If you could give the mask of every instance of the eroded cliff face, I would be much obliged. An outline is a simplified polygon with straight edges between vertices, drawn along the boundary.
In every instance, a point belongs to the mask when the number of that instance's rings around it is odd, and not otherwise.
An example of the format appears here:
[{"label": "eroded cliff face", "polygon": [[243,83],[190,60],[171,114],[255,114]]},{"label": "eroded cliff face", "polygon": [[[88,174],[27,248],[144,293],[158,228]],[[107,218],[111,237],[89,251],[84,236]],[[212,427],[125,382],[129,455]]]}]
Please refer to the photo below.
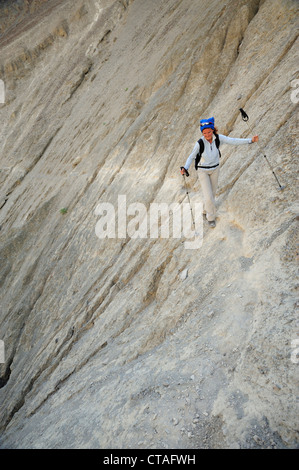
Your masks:
[{"label": "eroded cliff face", "polygon": [[[1,299],[0,338],[5,344],[5,362],[1,366],[1,448],[158,448],[297,447],[298,441],[296,394],[298,375],[298,334],[296,292],[298,195],[296,188],[297,124],[298,32],[298,5],[297,1],[175,0],[122,0],[56,1],[36,2],[37,11],[23,11],[1,26],[0,74],[5,86],[5,103],[0,105],[1,125]],[[180,169],[199,136],[199,119],[214,115],[219,132],[236,137],[260,136],[260,150],[256,145],[237,147],[223,146],[219,186],[217,228],[212,230],[204,224],[202,247],[186,250],[185,238],[136,238],[116,231],[116,238],[99,238],[95,230],[100,219],[99,204],[108,203],[114,208],[116,225],[125,212],[118,201],[142,205],[149,211],[152,203],[188,203]],[[187,181],[192,205],[203,197],[194,169]],[[281,192],[264,157],[265,152],[285,189]],[[250,115],[249,127],[240,119],[240,106]],[[133,224],[136,213],[127,214],[127,222]]]}]

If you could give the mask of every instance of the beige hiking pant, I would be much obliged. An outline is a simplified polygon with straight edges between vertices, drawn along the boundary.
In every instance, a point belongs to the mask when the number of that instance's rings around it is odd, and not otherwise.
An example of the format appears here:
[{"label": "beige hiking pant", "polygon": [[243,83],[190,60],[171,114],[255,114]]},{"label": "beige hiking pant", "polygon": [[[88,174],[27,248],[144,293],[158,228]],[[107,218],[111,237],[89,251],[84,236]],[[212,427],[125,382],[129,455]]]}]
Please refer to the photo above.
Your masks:
[{"label": "beige hiking pant", "polygon": [[203,192],[204,204],[204,212],[206,215],[208,221],[214,221],[216,216],[216,206],[215,199],[218,182],[219,172],[219,166],[213,169],[206,170],[199,168],[198,171],[198,176],[201,186]]}]

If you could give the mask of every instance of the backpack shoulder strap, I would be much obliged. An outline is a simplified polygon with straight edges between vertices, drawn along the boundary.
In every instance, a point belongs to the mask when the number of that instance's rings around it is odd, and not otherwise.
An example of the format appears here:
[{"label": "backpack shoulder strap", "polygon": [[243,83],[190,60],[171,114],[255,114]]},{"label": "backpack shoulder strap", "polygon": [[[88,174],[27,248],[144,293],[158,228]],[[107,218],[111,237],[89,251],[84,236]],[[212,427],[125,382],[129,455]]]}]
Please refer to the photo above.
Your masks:
[{"label": "backpack shoulder strap", "polygon": [[197,171],[202,154],[204,150],[204,143],[201,137],[198,141],[199,147],[199,151],[197,155],[196,154],[195,163],[195,168]]},{"label": "backpack shoulder strap", "polygon": [[198,141],[200,150],[200,153],[203,153],[204,149],[204,143],[201,137]]},{"label": "backpack shoulder strap", "polygon": [[218,134],[216,133],[214,133],[215,137],[215,143],[219,153],[219,157],[221,157],[221,153],[219,149],[220,145],[220,139]]}]

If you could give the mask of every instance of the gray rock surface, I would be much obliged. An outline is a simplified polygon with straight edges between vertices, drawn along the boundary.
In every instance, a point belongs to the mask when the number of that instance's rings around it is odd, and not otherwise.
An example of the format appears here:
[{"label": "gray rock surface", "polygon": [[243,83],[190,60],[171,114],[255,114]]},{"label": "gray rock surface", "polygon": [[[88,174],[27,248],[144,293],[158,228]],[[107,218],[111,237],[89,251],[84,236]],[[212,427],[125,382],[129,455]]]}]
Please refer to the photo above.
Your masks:
[{"label": "gray rock surface", "polygon": [[[191,0],[90,0],[54,1],[42,2],[16,2],[14,11],[4,3],[0,23],[0,77],[5,85],[5,103],[0,105],[1,131],[0,214],[1,236],[0,267],[1,291],[0,338],[5,344],[5,362],[0,365],[0,447],[5,448],[298,448],[298,359],[295,348],[298,343],[298,196],[297,187],[298,123],[296,85],[298,77],[298,2],[290,0],[241,1]],[[199,119],[214,115],[220,133],[240,138],[259,134],[261,152],[257,146],[223,147],[219,185],[217,227],[212,230],[204,222],[202,247],[186,250],[184,237],[135,238],[128,236],[100,239],[96,233],[99,204],[110,203],[115,209],[116,223],[125,212],[118,206],[119,196],[126,196],[126,205],[142,203],[148,210],[153,203],[187,203],[185,186],[179,171],[199,136]],[[187,180],[192,205],[203,200],[194,169]],[[263,156],[265,151],[285,189],[281,192]],[[250,129],[242,120],[238,108],[243,107],[248,112]]]}]

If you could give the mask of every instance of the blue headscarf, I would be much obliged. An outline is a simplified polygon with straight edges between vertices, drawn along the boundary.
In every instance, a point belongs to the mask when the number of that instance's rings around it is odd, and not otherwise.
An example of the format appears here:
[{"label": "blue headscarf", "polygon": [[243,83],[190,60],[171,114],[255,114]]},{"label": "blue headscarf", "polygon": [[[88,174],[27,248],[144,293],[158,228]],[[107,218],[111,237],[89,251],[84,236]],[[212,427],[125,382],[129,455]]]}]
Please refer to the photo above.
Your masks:
[{"label": "blue headscarf", "polygon": [[200,120],[200,128],[202,132],[205,129],[210,128],[214,130],[215,130],[214,123],[214,117],[212,117],[208,119],[204,119]]}]

